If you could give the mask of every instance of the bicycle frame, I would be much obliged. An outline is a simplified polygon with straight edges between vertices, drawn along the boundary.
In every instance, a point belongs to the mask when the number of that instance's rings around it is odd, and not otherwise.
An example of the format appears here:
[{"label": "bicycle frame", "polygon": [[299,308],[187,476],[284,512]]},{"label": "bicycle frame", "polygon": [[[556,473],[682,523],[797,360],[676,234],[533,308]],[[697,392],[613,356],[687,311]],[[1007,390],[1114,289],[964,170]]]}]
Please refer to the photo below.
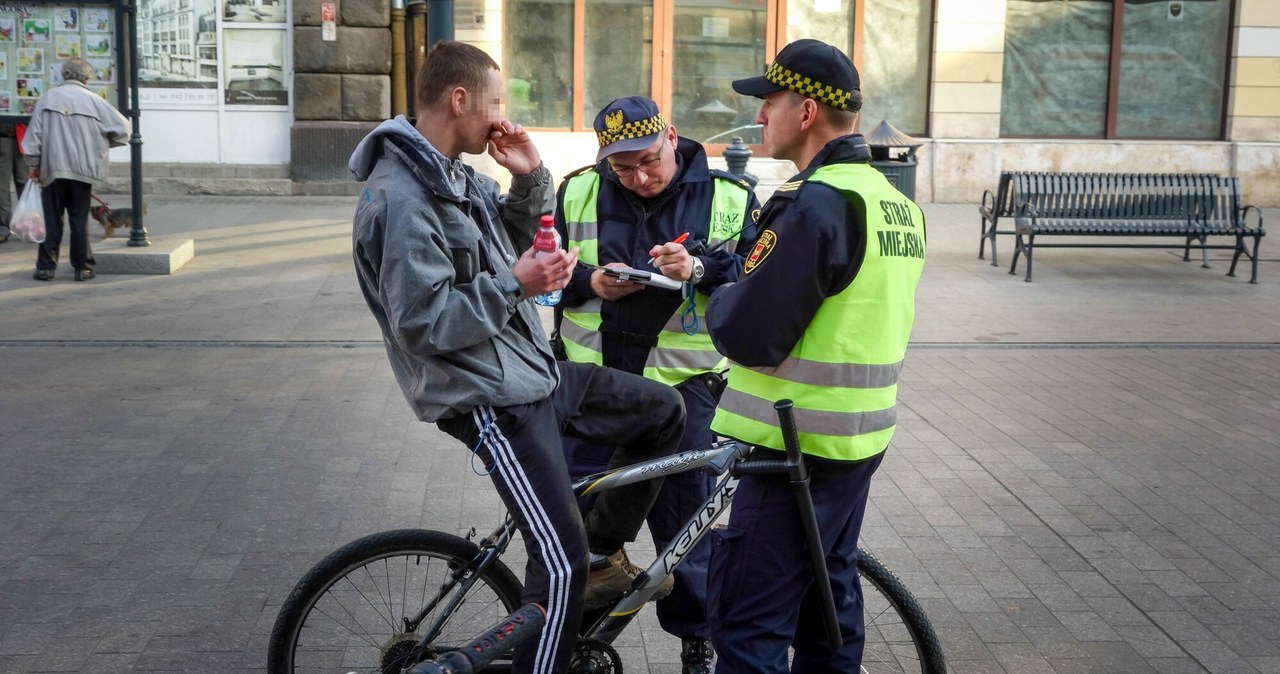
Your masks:
[{"label": "bicycle frame", "polygon": [[[739,481],[736,476],[726,475],[694,515],[685,524],[681,534],[675,537],[633,584],[631,591],[610,605],[597,622],[588,629],[584,636],[612,643],[682,561],[687,553],[710,532],[712,525],[731,503]],[[584,478],[574,483],[575,493],[580,496],[602,492],[621,486],[709,466],[713,474],[720,475],[726,473],[733,462],[744,459],[752,447],[734,440],[724,440],[702,448],[635,464]]]},{"label": "bicycle frame", "polygon": [[[692,518],[687,521],[682,530],[633,584],[631,591],[608,606],[601,617],[582,635],[609,643],[613,642],[683,560],[686,554],[706,536],[712,525],[731,504],[739,479],[728,474],[716,487]],[[572,484],[576,496],[601,493],[618,487],[706,467],[715,475],[724,475],[734,462],[744,459],[751,450],[751,446],[732,440],[723,440],[701,448],[645,461],[579,479]],[[487,561],[501,555],[511,540],[517,526],[509,515],[504,524],[479,542]],[[424,635],[423,643],[429,643],[432,635]]]}]

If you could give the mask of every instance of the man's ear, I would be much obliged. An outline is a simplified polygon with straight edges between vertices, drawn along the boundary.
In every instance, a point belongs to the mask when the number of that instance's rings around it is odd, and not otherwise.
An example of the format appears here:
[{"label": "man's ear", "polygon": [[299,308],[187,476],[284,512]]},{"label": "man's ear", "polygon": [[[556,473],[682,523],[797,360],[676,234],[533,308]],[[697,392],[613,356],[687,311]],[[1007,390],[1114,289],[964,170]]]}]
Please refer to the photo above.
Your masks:
[{"label": "man's ear", "polygon": [[819,112],[818,107],[818,103],[813,99],[809,98],[805,98],[802,103],[801,130],[808,130],[816,123]]},{"label": "man's ear", "polygon": [[450,93],[450,97],[451,111],[454,117],[461,117],[465,111],[468,102],[469,94],[465,88],[459,86],[454,88]]}]

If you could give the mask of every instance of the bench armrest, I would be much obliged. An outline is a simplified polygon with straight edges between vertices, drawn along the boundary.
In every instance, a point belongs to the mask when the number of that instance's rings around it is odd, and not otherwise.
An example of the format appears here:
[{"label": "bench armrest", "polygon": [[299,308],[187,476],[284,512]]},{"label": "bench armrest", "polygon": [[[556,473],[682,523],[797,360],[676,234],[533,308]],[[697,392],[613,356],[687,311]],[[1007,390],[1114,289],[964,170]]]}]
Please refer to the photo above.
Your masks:
[{"label": "bench armrest", "polygon": [[982,213],[985,218],[987,214],[995,214],[995,195],[988,189],[984,189],[980,206],[980,213]]},{"label": "bench armrest", "polygon": [[1249,212],[1252,211],[1256,214],[1257,220],[1257,228],[1260,232],[1263,231],[1263,214],[1261,209],[1252,205],[1246,205],[1240,209],[1240,225],[1244,226]]}]

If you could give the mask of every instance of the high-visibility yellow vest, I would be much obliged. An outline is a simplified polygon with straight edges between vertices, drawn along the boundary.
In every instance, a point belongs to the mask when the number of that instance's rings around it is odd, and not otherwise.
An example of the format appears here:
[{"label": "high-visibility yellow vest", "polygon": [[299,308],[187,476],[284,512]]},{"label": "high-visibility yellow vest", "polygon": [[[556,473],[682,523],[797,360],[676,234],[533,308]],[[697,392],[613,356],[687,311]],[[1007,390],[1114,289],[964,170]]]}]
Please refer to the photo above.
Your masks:
[{"label": "high-visibility yellow vest", "polygon": [[717,433],[759,446],[781,450],[785,447],[773,403],[784,398],[792,401],[802,452],[827,459],[850,461],[876,456],[886,448],[896,428],[896,389],[914,317],[914,293],[923,268],[925,253],[924,219],[919,207],[890,185],[883,175],[865,163],[827,165],[815,171],[807,180],[832,186],[861,208],[867,224],[865,257],[854,280],[843,291],[824,300],[799,341],[781,364],[775,367],[748,367],[731,362],[728,383],[710,428]]},{"label": "high-visibility yellow vest", "polygon": [[[647,378],[675,386],[694,376],[726,370],[727,360],[717,352],[705,327],[691,336],[684,331],[678,308],[659,331],[656,346],[650,350],[642,374]],[[564,189],[562,211],[568,234],[566,247],[579,247],[578,260],[595,265],[599,264],[597,204],[601,177],[595,170],[588,170],[569,178]],[[594,297],[576,307],[564,307],[559,331],[567,358],[576,362],[603,364],[603,338],[601,332],[601,298]],[[732,253],[739,237],[749,194],[741,184],[713,177],[714,186],[707,240],[709,246],[725,241],[723,249]],[[698,306],[705,307],[709,297],[697,291],[694,298]]]}]

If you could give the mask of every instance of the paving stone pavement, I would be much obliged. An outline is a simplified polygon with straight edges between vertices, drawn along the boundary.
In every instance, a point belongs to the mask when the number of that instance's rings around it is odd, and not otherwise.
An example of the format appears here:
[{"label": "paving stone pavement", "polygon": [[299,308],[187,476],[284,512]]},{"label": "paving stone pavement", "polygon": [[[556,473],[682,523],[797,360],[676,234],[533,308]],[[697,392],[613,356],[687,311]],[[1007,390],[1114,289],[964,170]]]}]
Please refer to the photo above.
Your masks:
[{"label": "paving stone pavement", "polygon": [[[104,276],[76,284],[65,267],[49,284],[31,280],[35,247],[10,241],[0,250],[0,672],[263,671],[268,633],[282,599],[308,566],[343,542],[380,529],[421,526],[458,532],[495,523],[502,513],[487,479],[474,475],[458,443],[412,417],[396,386],[350,270],[350,198],[158,198],[148,205],[152,236],[192,236],[198,257],[171,277]],[[931,244],[913,341],[901,386],[900,429],[874,485],[863,541],[900,575],[928,610],[953,672],[1280,672],[1280,267],[1267,256],[1257,286],[1225,276],[1220,254],[1209,271],[1165,251],[1041,251],[1032,285],[976,259],[976,207],[972,204],[925,205]],[[677,646],[648,611],[618,644],[628,671],[679,672]]]}]

